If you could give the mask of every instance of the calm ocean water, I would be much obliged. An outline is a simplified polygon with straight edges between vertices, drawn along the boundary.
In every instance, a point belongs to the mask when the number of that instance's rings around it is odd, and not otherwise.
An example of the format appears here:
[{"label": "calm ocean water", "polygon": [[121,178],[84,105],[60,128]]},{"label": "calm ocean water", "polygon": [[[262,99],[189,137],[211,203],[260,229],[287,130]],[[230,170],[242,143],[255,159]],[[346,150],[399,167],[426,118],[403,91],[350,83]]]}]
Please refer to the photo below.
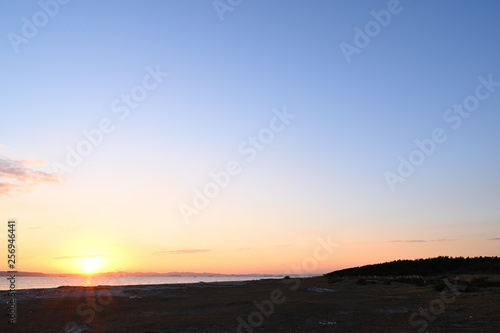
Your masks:
[{"label": "calm ocean water", "polygon": [[[115,285],[132,285],[155,284],[169,284],[184,283],[213,282],[238,281],[257,280],[262,279],[275,278],[273,277],[252,276],[204,277],[193,277],[189,276],[175,277],[133,277],[129,276],[123,277],[18,277],[16,279],[16,289],[56,288],[60,286],[82,286]],[[0,290],[8,290],[7,280],[0,282]],[[3,281],[6,277],[2,277]]]}]

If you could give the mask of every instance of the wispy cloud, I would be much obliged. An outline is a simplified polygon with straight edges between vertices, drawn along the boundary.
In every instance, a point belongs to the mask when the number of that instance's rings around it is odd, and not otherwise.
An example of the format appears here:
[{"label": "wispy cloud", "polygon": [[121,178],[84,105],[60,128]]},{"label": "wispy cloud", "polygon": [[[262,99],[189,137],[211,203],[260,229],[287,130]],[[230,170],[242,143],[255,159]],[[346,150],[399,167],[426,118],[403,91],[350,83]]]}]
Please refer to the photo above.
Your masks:
[{"label": "wispy cloud", "polygon": [[488,240],[499,241],[500,239],[500,238],[491,238]]},{"label": "wispy cloud", "polygon": [[392,240],[387,242],[394,243],[418,243],[427,242],[424,240]]},{"label": "wispy cloud", "polygon": [[194,253],[207,252],[212,251],[208,249],[189,249],[187,250],[181,250],[163,251],[158,251],[154,253],[153,254],[153,255],[164,254],[190,254]]},{"label": "wispy cloud", "polygon": [[33,166],[46,164],[44,161],[36,159],[30,160],[14,160],[0,155],[0,196],[5,195],[11,192],[22,192],[40,183],[47,182],[57,182],[57,177],[50,173],[34,169]]},{"label": "wispy cloud", "polygon": [[85,256],[65,256],[53,258],[54,259],[75,259],[84,258],[101,257],[112,257],[109,255],[87,255]]},{"label": "wispy cloud", "polygon": [[435,242],[440,242],[449,241],[446,239],[439,239],[435,240],[394,240],[388,241],[386,242],[395,243],[418,243]]}]

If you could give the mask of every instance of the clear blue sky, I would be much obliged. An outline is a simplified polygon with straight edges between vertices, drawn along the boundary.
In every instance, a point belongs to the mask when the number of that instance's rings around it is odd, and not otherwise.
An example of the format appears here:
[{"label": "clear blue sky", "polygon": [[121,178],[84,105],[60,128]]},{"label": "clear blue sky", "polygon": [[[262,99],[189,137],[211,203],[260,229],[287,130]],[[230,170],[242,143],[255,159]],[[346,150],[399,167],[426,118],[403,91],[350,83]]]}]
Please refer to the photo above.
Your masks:
[{"label": "clear blue sky", "polygon": [[[245,0],[220,18],[211,1],[71,1],[60,8],[27,42],[13,47],[11,32],[21,37],[25,16],[30,23],[42,7],[35,1],[5,1],[0,4],[1,59],[0,140],[5,189],[0,217],[16,216],[28,227],[47,226],[72,214],[60,212],[70,206],[76,215],[91,210],[91,214],[74,221],[75,228],[90,222],[116,231],[116,238],[139,246],[147,235],[116,230],[134,225],[132,220],[123,222],[124,216],[148,216],[143,226],[171,238],[173,249],[212,248],[228,243],[226,251],[237,247],[280,246],[297,247],[296,258],[303,258],[309,250],[301,242],[312,244],[316,235],[334,234],[341,245],[338,257],[327,262],[330,267],[409,257],[441,255],[498,255],[498,241],[490,239],[500,238],[500,87],[496,87],[455,131],[443,117],[447,109],[475,94],[479,76],[500,83],[500,47],[498,42],[500,2],[494,1],[400,1],[398,13],[348,62],[340,46],[342,42],[355,45],[355,26],[364,31],[367,23],[374,20],[371,11],[387,10],[389,1],[285,1]],[[28,167],[53,174],[53,162],[65,162],[67,145],[74,148],[83,138],[82,131],[97,127],[101,119],[110,118],[116,129],[60,183],[40,184],[33,178],[28,192],[17,189],[28,183],[22,176],[5,176],[7,161],[43,160],[47,163]],[[194,188],[201,188],[210,180],[209,172],[223,169],[228,161],[239,160],[243,171],[187,226],[179,213],[180,204],[191,204]],[[403,183],[397,183],[392,192],[384,173],[397,173],[400,155],[407,158],[417,147],[414,141],[430,138],[434,128],[441,128],[447,137]],[[251,163],[238,153],[238,146],[250,135],[256,135],[283,107],[296,116]],[[123,120],[110,105],[143,81],[143,77],[158,66],[169,75]],[[394,240],[402,241],[377,257],[364,253],[364,246],[385,247]],[[151,252],[171,249],[152,235]],[[421,239],[421,244],[405,242]],[[50,259],[60,248],[54,247]]]}]

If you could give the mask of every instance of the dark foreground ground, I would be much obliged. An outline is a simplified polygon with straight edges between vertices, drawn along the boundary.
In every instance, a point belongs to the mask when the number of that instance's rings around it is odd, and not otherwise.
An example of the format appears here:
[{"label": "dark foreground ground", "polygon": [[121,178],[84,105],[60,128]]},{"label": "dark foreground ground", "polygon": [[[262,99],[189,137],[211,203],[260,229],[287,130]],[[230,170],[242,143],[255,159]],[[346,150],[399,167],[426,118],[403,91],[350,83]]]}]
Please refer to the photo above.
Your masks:
[{"label": "dark foreground ground", "polygon": [[71,287],[17,291],[17,325],[8,324],[7,292],[1,291],[0,298],[2,302],[0,332],[157,332],[363,332],[500,332],[500,287],[480,288],[465,292],[453,286],[453,281],[440,292],[433,286],[419,286],[394,282],[390,285],[374,282],[363,285],[357,283],[357,278],[332,281],[322,277],[307,279],[260,280],[261,281],[179,285],[106,287],[89,288]]}]

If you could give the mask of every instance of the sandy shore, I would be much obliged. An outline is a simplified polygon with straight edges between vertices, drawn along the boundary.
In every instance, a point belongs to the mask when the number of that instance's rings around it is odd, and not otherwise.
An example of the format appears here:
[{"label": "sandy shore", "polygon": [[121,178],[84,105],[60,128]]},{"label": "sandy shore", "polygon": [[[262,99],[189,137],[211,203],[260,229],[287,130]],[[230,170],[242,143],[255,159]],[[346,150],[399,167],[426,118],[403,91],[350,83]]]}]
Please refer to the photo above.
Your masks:
[{"label": "sandy shore", "polygon": [[422,287],[399,283],[388,285],[378,283],[363,285],[356,284],[356,279],[347,279],[333,283],[322,277],[304,279],[292,279],[165,285],[120,286],[112,287],[66,287],[46,289],[21,290],[16,293],[16,307],[17,324],[8,324],[8,292],[2,291],[0,297],[4,314],[0,323],[1,332],[174,332],[387,332],[500,332],[500,288],[485,288],[477,291],[463,292],[455,288],[449,288],[439,292],[430,286]]}]

